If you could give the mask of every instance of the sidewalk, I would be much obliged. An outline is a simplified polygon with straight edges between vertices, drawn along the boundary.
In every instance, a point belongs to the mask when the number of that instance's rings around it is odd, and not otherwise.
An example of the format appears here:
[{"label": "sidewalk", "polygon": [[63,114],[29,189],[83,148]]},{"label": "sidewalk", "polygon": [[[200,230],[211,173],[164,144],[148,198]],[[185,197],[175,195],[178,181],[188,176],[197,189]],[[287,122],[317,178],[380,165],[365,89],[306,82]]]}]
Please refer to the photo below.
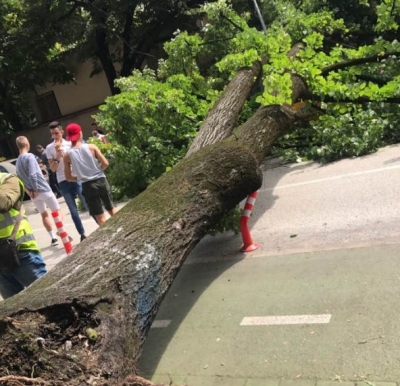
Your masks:
[{"label": "sidewalk", "polygon": [[[34,203],[31,201],[24,202],[24,206],[33,230],[36,239],[38,243],[45,261],[48,271],[52,268],[60,261],[67,256],[60,238],[58,246],[50,246],[50,237],[42,223],[41,215],[35,211]],[[72,244],[80,243],[80,236],[76,230],[67,206],[63,198],[60,198],[59,201],[64,218],[63,223],[68,235],[73,238]],[[94,219],[90,217],[88,212],[80,212],[80,216],[87,236],[94,232],[98,227]]]}]

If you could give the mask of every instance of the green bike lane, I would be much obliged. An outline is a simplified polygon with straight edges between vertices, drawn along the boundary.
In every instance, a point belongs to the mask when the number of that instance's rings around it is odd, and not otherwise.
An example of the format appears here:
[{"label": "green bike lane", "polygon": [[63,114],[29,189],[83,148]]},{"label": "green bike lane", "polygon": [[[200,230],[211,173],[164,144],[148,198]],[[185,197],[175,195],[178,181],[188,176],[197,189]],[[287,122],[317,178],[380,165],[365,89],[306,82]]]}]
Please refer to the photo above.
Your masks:
[{"label": "green bike lane", "polygon": [[[139,365],[140,374],[168,384],[194,386],[205,385],[236,385],[245,386],[268,385],[329,385],[339,383],[343,385],[389,385],[400,381],[400,298],[399,243],[368,247],[251,258],[201,262],[201,258],[189,258],[178,275],[158,312],[154,326],[149,333]],[[241,325],[243,318],[281,316],[291,316],[295,324],[299,316],[309,315],[308,321],[318,324],[256,325],[265,319],[250,319],[255,325]],[[276,323],[288,321],[284,317]],[[326,320],[319,324],[321,315]]]}]

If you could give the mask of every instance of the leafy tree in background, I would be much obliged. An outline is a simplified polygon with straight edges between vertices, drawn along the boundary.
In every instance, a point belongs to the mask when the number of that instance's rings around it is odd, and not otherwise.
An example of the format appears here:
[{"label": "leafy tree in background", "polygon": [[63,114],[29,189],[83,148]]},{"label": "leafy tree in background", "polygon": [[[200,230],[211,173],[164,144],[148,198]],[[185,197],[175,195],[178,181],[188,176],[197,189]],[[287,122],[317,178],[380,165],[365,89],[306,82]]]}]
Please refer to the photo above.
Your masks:
[{"label": "leafy tree in background", "polygon": [[[196,21],[189,10],[202,4],[205,0],[192,0],[188,1],[174,0],[149,0],[145,1],[129,0],[60,0],[52,2],[45,0],[26,0],[31,12],[40,13],[51,28],[60,32],[60,43],[63,44],[63,37],[68,36],[73,32],[76,36],[76,45],[74,51],[78,58],[82,60],[92,60],[94,67],[94,72],[101,70],[105,72],[112,94],[120,92],[114,83],[118,76],[129,76],[133,70],[142,68],[146,61],[156,63],[163,43],[171,38],[173,32],[179,28],[193,30],[197,28]],[[71,32],[71,23],[75,30]]]},{"label": "leafy tree in background", "polygon": [[130,75],[134,69],[141,69],[145,63],[155,66],[158,58],[162,53],[162,44],[169,39],[178,28],[193,30],[197,29],[196,21],[199,16],[193,16],[191,9],[204,2],[199,0],[183,1],[170,0],[166,1],[159,0],[147,1],[121,0],[116,1],[104,0],[5,0],[0,5],[0,109],[1,131],[8,132],[24,128],[31,113],[29,96],[34,92],[34,87],[43,85],[47,82],[65,83],[74,79],[70,70],[72,62],[90,60],[93,64],[93,74],[104,70],[112,93],[118,93],[119,89],[114,85],[117,77]]},{"label": "leafy tree in background", "polygon": [[[13,0],[5,0],[0,3],[0,132],[6,133],[23,128],[28,123],[29,117],[32,113],[29,103],[29,93],[34,91],[34,86],[44,85],[47,81],[64,82],[71,80],[72,76],[66,68],[62,54],[64,50],[57,42],[57,36],[46,25],[40,14],[31,11],[25,1]],[[67,45],[69,39],[64,39]]]},{"label": "leafy tree in background", "polygon": [[[261,105],[289,103],[291,93],[291,74],[295,73],[306,80],[309,87],[307,95],[302,95],[303,110],[293,132],[285,135],[270,150],[290,162],[309,159],[325,162],[348,156],[359,156],[375,150],[384,144],[397,141],[399,137],[398,78],[400,69],[398,65],[399,44],[397,40],[386,40],[383,36],[393,37],[397,32],[397,26],[386,21],[389,16],[378,7],[362,5],[355,1],[350,3],[349,8],[327,1],[322,9],[320,2],[310,1],[299,4],[293,1],[260,2],[269,29],[266,35],[261,32],[254,11],[244,2],[238,2],[230,6],[221,1],[208,4],[204,10],[207,14],[207,22],[200,33],[180,32],[164,46],[167,56],[167,60],[161,60],[157,72],[136,72],[131,76],[117,81],[121,94],[108,98],[97,117],[101,124],[121,145],[115,152],[114,168],[110,170],[110,179],[121,195],[131,197],[140,192],[183,157],[205,117],[228,82],[239,69],[261,59],[263,55],[269,58],[238,119],[239,124],[247,121]],[[299,42],[303,45],[295,61],[287,56],[292,46]],[[391,13],[394,24],[398,10],[395,5]],[[239,14],[236,9],[247,10]],[[319,120],[309,120],[316,115]]]},{"label": "leafy tree in background", "polygon": [[[339,71],[347,76],[346,87],[348,94],[354,83],[369,88],[378,90],[382,87],[388,89],[392,88],[394,99],[385,104],[383,96],[376,95],[355,101],[350,99],[348,104],[344,98],[333,94],[324,96],[324,113],[317,122],[299,122],[293,133],[284,136],[272,149],[273,154],[279,155],[290,162],[312,159],[322,162],[328,162],[344,157],[364,155],[386,144],[398,142],[400,135],[399,125],[400,111],[397,101],[396,83],[399,72],[397,55],[377,56],[359,60],[358,66],[347,72]],[[327,52],[341,46],[343,59],[349,59],[346,52],[364,47],[365,57],[369,49],[376,54],[379,50],[386,51],[385,44],[393,44],[393,49],[397,51],[399,14],[399,7],[393,0],[379,3],[371,1],[336,1],[327,0],[323,4],[336,20],[343,19],[345,28],[332,28],[324,37],[322,50]],[[292,1],[292,8],[286,3],[281,5],[288,8],[291,19],[287,24],[292,31],[292,25],[301,24],[299,15],[304,9],[308,12],[316,12],[320,10],[320,2],[309,1],[303,3],[299,9],[294,9],[296,3]],[[271,5],[280,3],[264,2],[264,11],[268,11],[268,15],[277,15],[277,8],[270,9]],[[295,28],[294,39],[301,39],[299,32],[303,33],[308,30]],[[370,102],[375,98],[378,102]],[[321,28],[324,22],[322,18]]]}]

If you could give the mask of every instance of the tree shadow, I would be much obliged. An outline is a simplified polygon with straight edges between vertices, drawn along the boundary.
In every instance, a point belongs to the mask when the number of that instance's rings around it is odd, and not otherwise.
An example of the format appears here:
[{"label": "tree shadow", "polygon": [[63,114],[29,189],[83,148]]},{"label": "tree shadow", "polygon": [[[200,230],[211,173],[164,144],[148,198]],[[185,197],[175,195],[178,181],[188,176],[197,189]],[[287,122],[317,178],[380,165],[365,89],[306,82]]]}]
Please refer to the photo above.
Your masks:
[{"label": "tree shadow", "polygon": [[[138,368],[141,374],[150,379],[156,373],[158,364],[180,326],[196,303],[209,286],[225,272],[246,257],[240,250],[242,243],[241,234],[234,235],[232,231],[214,236],[206,236],[193,250],[182,267],[161,305],[155,320],[166,321],[160,324],[165,328],[152,328],[149,333],[145,342],[142,354],[138,363]],[[252,228],[262,216],[271,208],[279,198],[279,194],[274,194],[274,188],[286,173],[301,172],[308,167],[310,167],[310,163],[305,164],[283,165],[276,160],[262,166],[264,181],[259,193],[249,225]],[[242,209],[245,201],[239,205]],[[180,353],[183,358],[185,353]],[[164,324],[169,322],[168,327]]]}]

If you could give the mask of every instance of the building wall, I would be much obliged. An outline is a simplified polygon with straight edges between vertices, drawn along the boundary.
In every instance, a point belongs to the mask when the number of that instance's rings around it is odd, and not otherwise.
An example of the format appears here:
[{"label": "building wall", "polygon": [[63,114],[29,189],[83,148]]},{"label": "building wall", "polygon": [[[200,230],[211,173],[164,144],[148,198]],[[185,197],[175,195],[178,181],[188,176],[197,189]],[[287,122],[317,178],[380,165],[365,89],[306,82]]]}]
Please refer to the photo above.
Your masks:
[{"label": "building wall", "polygon": [[[15,135],[10,136],[7,141],[11,149],[11,156],[8,154],[3,154],[8,158],[14,158],[19,154],[15,142],[15,138],[18,136],[26,136],[30,142],[31,146],[31,152],[36,154],[35,148],[37,144],[42,144],[44,147],[48,144],[52,142],[52,140],[48,126],[48,123],[20,132]],[[66,125],[73,122],[79,123],[81,125],[84,139],[91,137],[91,124],[94,120],[92,116],[98,112],[98,108],[92,108],[84,111],[66,116],[58,120],[65,130]],[[1,147],[0,152],[1,154]]]},{"label": "building wall", "polygon": [[[75,82],[67,84],[50,84],[45,87],[36,88],[37,96],[53,91],[62,116],[56,119],[64,128],[68,123],[75,122],[80,124],[83,130],[84,139],[87,139],[91,134],[91,124],[94,120],[92,116],[98,112],[98,106],[103,103],[106,98],[111,95],[107,80],[104,71],[91,77],[92,64],[88,62],[83,63],[78,63],[74,65]],[[9,136],[0,140],[0,157],[13,158],[17,156],[18,152],[15,143],[15,138],[22,135],[27,137],[31,144],[31,152],[36,153],[35,148],[36,144],[42,144],[44,147],[52,141],[48,126],[50,122],[43,122],[42,124]]]},{"label": "building wall", "polygon": [[42,95],[50,91],[54,92],[62,116],[69,115],[82,110],[88,109],[103,103],[105,98],[110,95],[110,89],[105,75],[103,71],[100,73],[91,77],[92,65],[90,62],[85,62],[74,65],[75,82],[65,84],[50,84],[46,87],[36,89],[38,96]]}]

